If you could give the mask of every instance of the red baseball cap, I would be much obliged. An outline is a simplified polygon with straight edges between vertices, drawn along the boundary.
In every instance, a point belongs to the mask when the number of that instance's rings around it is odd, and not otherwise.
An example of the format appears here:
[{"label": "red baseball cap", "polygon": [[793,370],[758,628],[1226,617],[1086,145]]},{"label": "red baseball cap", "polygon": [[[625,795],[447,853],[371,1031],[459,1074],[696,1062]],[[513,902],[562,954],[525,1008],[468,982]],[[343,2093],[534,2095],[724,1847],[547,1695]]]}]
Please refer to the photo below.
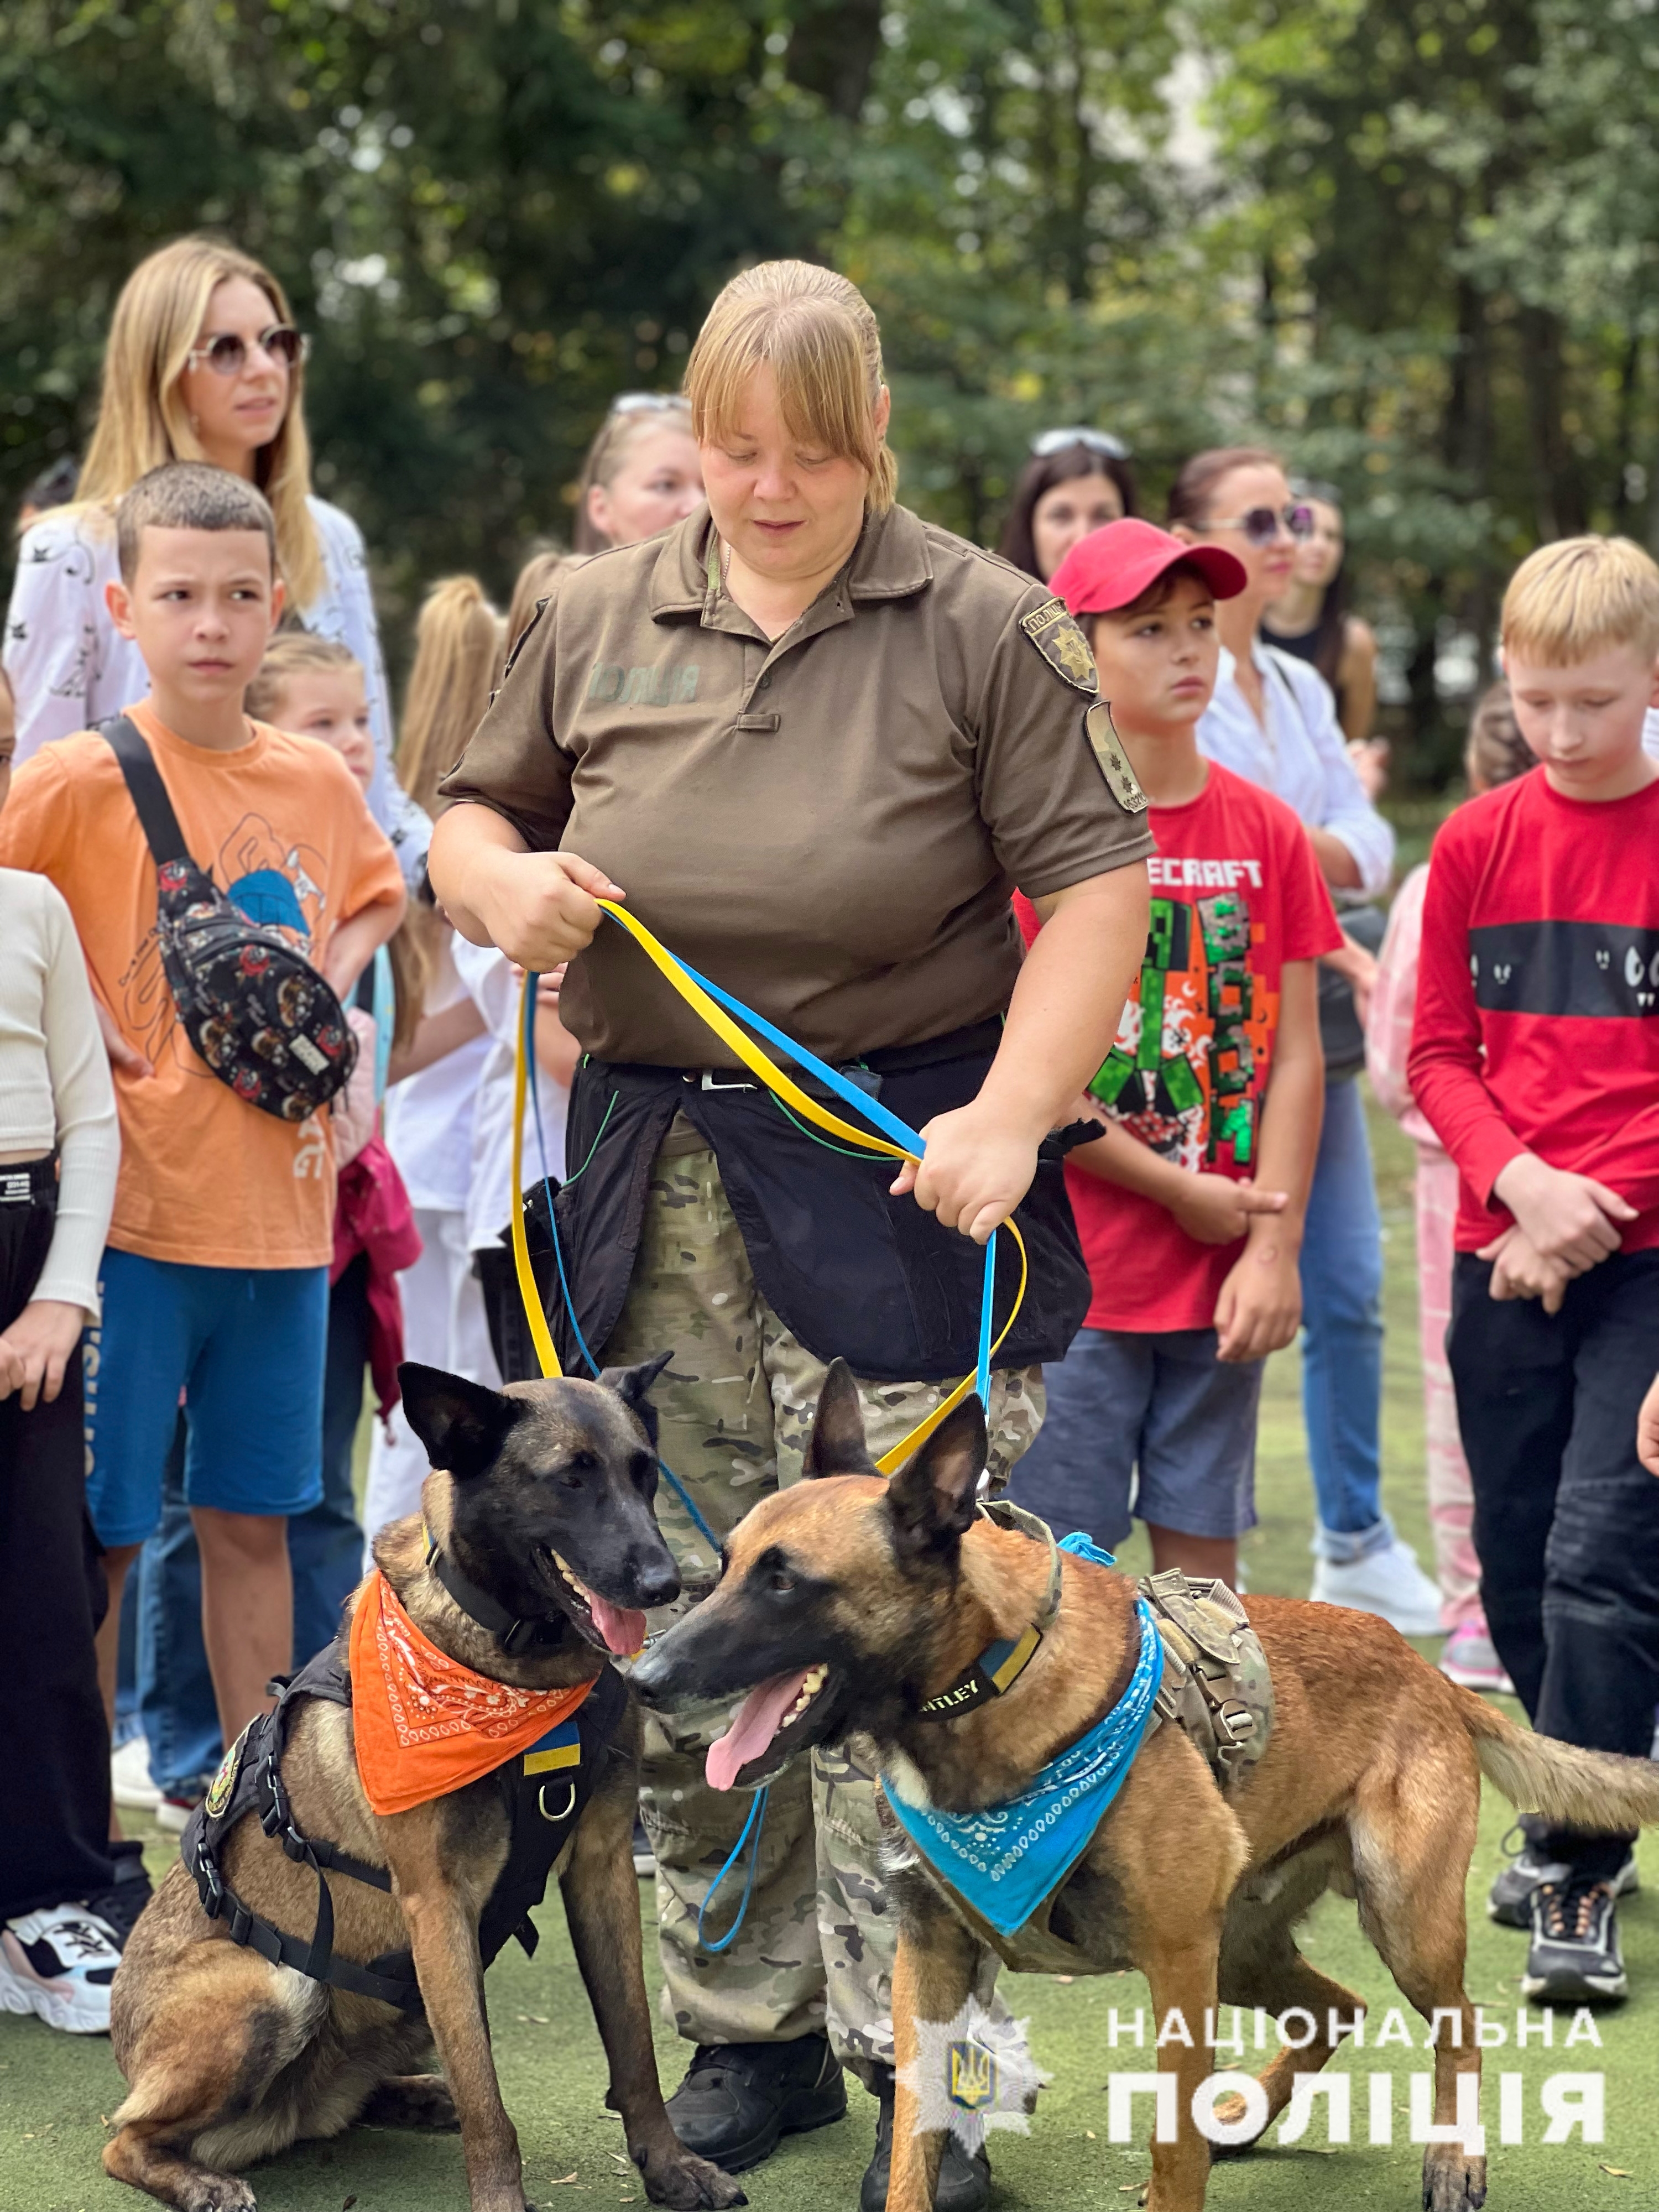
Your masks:
[{"label": "red baseball cap", "polygon": [[1184,561],[1200,570],[1217,599],[1231,598],[1244,590],[1248,579],[1244,566],[1232,553],[1212,544],[1189,544],[1146,520],[1126,517],[1093,532],[1072,547],[1049,580],[1049,589],[1063,600],[1073,617],[1113,611],[1132,604],[1173,565]]}]

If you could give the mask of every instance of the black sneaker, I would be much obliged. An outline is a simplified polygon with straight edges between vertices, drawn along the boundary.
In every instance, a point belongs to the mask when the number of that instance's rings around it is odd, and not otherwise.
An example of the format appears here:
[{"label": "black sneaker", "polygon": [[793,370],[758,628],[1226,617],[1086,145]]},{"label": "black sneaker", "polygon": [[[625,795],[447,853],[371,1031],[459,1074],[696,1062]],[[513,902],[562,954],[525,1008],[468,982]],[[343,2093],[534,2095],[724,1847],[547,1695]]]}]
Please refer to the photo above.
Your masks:
[{"label": "black sneaker", "polygon": [[[1488,1917],[1501,1925],[1526,1929],[1532,1928],[1532,1895],[1541,1883],[1565,1884],[1571,1878],[1569,1866],[1547,1858],[1517,1825],[1506,1833],[1503,1846],[1507,1855],[1511,1850],[1511,1838],[1522,1838],[1520,1848],[1496,1876],[1487,1897]],[[1636,1892],[1640,1883],[1633,1847],[1610,1883],[1615,1899]]]},{"label": "black sneaker", "polygon": [[1531,1942],[1520,1989],[1524,1998],[1572,2006],[1623,1999],[1628,1990],[1617,1926],[1613,1887],[1610,1882],[1541,1883],[1534,1893]]},{"label": "black sneaker", "polygon": [[[934,2212],[984,2212],[989,2202],[990,2163],[984,2148],[970,2154],[954,2134],[945,2134],[933,2202]],[[860,2185],[860,2212],[885,2212],[889,2191],[895,2105],[893,2070],[884,2069],[883,2084],[878,2090],[879,2110],[875,2148]]]},{"label": "black sneaker", "polygon": [[732,2044],[698,2047],[681,2086],[666,2102],[668,2118],[683,2147],[732,2172],[743,2172],[768,2158],[783,2135],[811,2130],[842,2118],[848,2106],[843,2071],[821,2032],[787,2043]]},{"label": "black sneaker", "polygon": [[112,1842],[107,1846],[116,1877],[112,1887],[83,1900],[88,1908],[114,1933],[123,1952],[138,1918],[154,1892],[143,1863],[142,1842],[131,1839]]}]

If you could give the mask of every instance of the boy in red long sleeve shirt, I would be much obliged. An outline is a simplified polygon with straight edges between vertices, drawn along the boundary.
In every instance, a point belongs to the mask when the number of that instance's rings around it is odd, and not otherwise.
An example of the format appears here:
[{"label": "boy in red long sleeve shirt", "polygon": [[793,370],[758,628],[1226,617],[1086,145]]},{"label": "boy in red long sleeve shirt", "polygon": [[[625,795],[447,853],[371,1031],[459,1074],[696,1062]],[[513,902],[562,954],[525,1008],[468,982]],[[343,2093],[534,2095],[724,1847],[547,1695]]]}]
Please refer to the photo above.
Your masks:
[{"label": "boy in red long sleeve shirt", "polygon": [[[1634,1755],[1648,1753],[1659,1692],[1659,1486],[1637,1457],[1638,1417],[1659,1338],[1659,766],[1642,750],[1644,714],[1659,700],[1659,567],[1630,541],[1586,537],[1542,548],[1518,569],[1504,602],[1503,647],[1517,720],[1543,769],[1469,803],[1442,826],[1432,851],[1409,1080],[1416,1098],[1458,1166],[1461,1180],[1449,1356],[1474,1493],[1474,1538],[1492,1638],[1536,1728],[1564,1741]],[[1626,1995],[1613,1899],[1636,1882],[1629,1838],[1594,1836],[1528,1818],[1526,1850],[1494,1885],[1492,1917],[1532,1928],[1524,1996],[1574,2004]]]}]

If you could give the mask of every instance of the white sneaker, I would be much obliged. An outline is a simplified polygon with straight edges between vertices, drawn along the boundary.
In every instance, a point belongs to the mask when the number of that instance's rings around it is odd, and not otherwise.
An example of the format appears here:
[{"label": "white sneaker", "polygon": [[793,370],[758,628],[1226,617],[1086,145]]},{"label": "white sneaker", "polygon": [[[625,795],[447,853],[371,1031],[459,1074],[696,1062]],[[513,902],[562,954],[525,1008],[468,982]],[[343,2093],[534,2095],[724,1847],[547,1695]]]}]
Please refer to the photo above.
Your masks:
[{"label": "white sneaker", "polygon": [[158,1800],[153,1814],[157,1826],[165,1832],[179,1835],[183,1834],[197,1806],[201,1801],[199,1796],[161,1796],[158,1792]]},{"label": "white sneaker", "polygon": [[146,1739],[142,1735],[131,1738],[113,1753],[111,1762],[112,1796],[117,1807],[153,1812],[160,1802],[161,1792],[150,1778],[149,1747]]},{"label": "white sneaker", "polygon": [[11,1920],[0,1928],[0,2006],[11,2014],[34,2014],[59,2031],[87,2034],[108,2033],[110,2023],[110,1990],[121,1955],[112,1930],[83,1906],[65,1904]]},{"label": "white sneaker", "polygon": [[1413,1548],[1396,1537],[1387,1546],[1350,1563],[1335,1563],[1322,1559],[1316,1560],[1311,1600],[1376,1614],[1408,1637],[1440,1634],[1440,1595],[1436,1584],[1422,1571]]}]

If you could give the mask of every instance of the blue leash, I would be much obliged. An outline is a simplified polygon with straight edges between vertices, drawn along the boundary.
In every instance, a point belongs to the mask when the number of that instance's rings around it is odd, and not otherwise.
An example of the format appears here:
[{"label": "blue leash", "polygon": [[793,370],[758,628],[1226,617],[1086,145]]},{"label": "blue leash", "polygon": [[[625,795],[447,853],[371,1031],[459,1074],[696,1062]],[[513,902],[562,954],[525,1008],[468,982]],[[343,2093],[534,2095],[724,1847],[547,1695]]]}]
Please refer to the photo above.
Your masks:
[{"label": "blue leash", "polygon": [[[750,1904],[757,1868],[761,1835],[769,1790],[769,1783],[756,1792],[738,1841],[708,1889],[698,1911],[697,1936],[699,1948],[717,1955],[730,1947],[742,1926]],[[755,1835],[755,1850],[747,1867],[744,1887],[737,1915],[726,1934],[717,1941],[708,1942],[704,1936],[704,1918],[716,1894],[744,1850],[752,1828]]]}]

